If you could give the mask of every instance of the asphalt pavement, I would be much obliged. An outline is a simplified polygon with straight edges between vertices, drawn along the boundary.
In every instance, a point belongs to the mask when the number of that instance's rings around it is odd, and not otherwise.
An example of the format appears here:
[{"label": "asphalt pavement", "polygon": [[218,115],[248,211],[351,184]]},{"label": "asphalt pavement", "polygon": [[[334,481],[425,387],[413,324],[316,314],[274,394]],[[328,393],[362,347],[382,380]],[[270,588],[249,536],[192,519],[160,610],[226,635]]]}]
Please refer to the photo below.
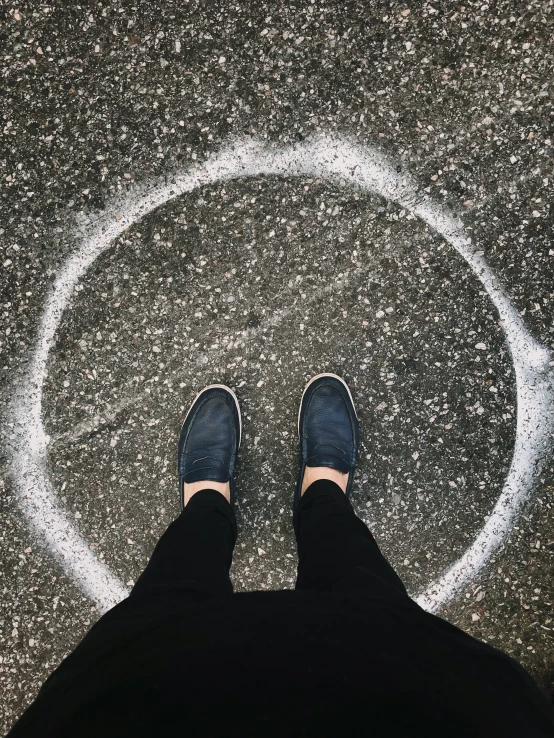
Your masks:
[{"label": "asphalt pavement", "polygon": [[[79,641],[110,601],[135,581],[163,530],[178,512],[175,454],[179,426],[196,393],[207,383],[224,382],[236,391],[243,407],[244,437],[237,482],[239,539],[232,571],[236,590],[293,587],[296,564],[290,509],[298,465],[296,419],[302,388],[312,375],[331,370],[349,381],[359,413],[363,441],[352,501],[413,595],[424,599],[439,615],[516,657],[551,696],[554,679],[554,476],[552,420],[554,410],[553,77],[553,2],[406,3],[303,0],[299,3],[99,2],[76,5],[54,1],[6,6],[1,27],[0,276],[1,485],[0,504],[0,728],[7,730],[55,666]],[[325,162],[360,156],[347,171],[355,179],[374,167],[378,184],[366,187],[329,174],[328,165],[303,167],[314,145]],[[285,174],[267,163],[284,153],[289,157]],[[441,224],[458,222],[461,244]],[[526,337],[516,357],[515,334]],[[179,186],[196,175],[194,187]]]}]

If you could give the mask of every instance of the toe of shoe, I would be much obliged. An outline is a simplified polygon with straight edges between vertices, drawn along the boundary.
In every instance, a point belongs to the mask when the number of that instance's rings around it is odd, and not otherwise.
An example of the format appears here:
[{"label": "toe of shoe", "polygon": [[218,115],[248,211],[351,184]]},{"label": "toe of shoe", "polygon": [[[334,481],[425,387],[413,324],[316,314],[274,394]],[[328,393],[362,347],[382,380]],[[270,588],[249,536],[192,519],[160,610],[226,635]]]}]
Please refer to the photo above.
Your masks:
[{"label": "toe of shoe", "polygon": [[351,471],[354,467],[357,459],[359,440],[359,431],[358,422],[352,400],[348,388],[339,378],[323,376],[309,386],[304,396],[301,410],[299,427],[302,450],[302,460],[312,466],[330,466],[344,473]]},{"label": "toe of shoe", "polygon": [[233,474],[238,446],[240,442],[240,419],[234,396],[223,388],[207,388],[198,396],[190,410],[183,425],[179,442],[178,459],[179,475],[187,482],[209,479],[216,481],[228,481]]}]

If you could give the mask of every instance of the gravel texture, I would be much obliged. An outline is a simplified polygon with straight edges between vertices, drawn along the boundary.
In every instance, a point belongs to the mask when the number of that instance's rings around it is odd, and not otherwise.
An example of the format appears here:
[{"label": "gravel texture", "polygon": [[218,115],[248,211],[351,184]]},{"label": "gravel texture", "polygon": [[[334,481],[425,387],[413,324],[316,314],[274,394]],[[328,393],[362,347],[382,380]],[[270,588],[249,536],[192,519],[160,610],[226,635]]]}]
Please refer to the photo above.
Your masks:
[{"label": "gravel texture", "polygon": [[[88,270],[63,318],[49,362],[43,400],[44,420],[50,440],[47,468],[64,507],[97,555],[127,584],[137,577],[162,531],[178,511],[175,469],[176,438],[184,413],[198,390],[211,381],[227,382],[239,395],[244,413],[244,440],[238,476],[239,541],[232,573],[236,589],[292,587],[296,563],[290,509],[297,468],[296,412],[304,383],[315,373],[334,370],[350,382],[362,425],[362,452],[353,493],[355,506],[414,595],[464,552],[495,504],[511,461],[516,429],[515,377],[499,317],[481,285],[462,258],[435,233],[396,204],[319,179],[256,177],[202,187],[161,207],[128,229]],[[378,146],[417,178],[425,192],[461,215],[467,231],[491,263],[533,335],[554,350],[553,144],[554,130],[552,99],[554,7],[553,2],[441,3],[340,2],[256,3],[138,2],[26,3],[4,7],[1,54],[3,147],[0,153],[1,397],[6,409],[33,347],[44,299],[62,261],[74,248],[75,225],[139,182],[193,165],[233,136],[255,135],[276,146],[302,140],[321,131],[337,131]],[[65,574],[22,517],[10,476],[9,416],[3,412],[0,493],[0,728],[9,729],[46,677],[98,617],[98,611]],[[524,512],[504,546],[441,616],[517,657],[551,695],[554,675],[553,627],[554,469],[550,455]]]}]

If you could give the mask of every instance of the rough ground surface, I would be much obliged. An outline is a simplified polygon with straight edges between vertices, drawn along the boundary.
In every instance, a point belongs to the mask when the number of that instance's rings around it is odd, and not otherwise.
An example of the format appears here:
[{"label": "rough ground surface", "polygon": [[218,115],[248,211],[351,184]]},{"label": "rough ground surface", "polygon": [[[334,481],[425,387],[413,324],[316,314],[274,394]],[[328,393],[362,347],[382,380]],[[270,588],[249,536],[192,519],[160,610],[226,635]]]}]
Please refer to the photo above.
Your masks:
[{"label": "rough ground surface", "polygon": [[[62,321],[49,362],[43,408],[49,443],[48,471],[68,512],[95,551],[125,583],[135,580],[163,529],[177,512],[175,448],[180,421],[198,388],[217,380],[235,387],[243,405],[245,435],[238,482],[240,537],[232,575],[237,589],[292,587],[296,567],[289,508],[296,471],[296,409],[302,389],[309,376],[327,369],[342,374],[352,386],[362,425],[363,449],[352,500],[414,595],[463,553],[498,498],[512,455],[516,419],[514,375],[498,315],[468,265],[429,228],[385,200],[312,179],[292,180],[262,177],[205,187],[163,206],[130,229],[91,266]],[[51,3],[23,2],[2,8],[2,147],[0,152],[1,330],[2,405],[6,408],[32,349],[45,296],[64,257],[76,247],[72,235],[79,213],[97,211],[134,183],[193,165],[232,135],[256,135],[276,145],[300,140],[320,131],[338,131],[377,145],[415,175],[428,194],[461,214],[468,232],[492,264],[534,336],[554,349],[554,256],[552,230],[554,125],[552,101],[554,5],[551,1],[482,3],[300,2],[251,3],[139,2]],[[7,729],[35,695],[40,684],[99,616],[94,606],[64,573],[23,519],[9,473],[9,429],[4,418],[0,506],[0,655],[1,729]],[[553,469],[549,462],[509,540],[482,572],[441,615],[517,657],[550,694],[554,672],[553,615],[554,500]]]}]

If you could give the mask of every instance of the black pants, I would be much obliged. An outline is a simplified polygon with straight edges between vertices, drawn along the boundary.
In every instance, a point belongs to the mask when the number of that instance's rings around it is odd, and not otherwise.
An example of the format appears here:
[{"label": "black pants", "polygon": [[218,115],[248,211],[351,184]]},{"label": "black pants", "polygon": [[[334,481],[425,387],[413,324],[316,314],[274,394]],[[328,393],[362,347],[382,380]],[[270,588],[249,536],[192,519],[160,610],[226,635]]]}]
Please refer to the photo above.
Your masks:
[{"label": "black pants", "polygon": [[[321,480],[312,484],[302,497],[294,519],[299,559],[296,589],[305,590],[331,591],[362,598],[379,593],[387,597],[408,597],[404,585],[381,553],[367,526],[356,516],[347,497],[333,481]],[[185,595],[195,602],[210,596],[221,596],[233,592],[229,574],[237,532],[235,517],[232,507],[219,492],[207,489],[192,496],[182,513],[168,528],[158,543],[149,563],[133,588],[130,599],[179,586],[181,600]]]},{"label": "black pants", "polygon": [[159,541],[149,563],[128,598],[105,614],[44,684],[37,699],[10,734],[10,738],[69,738],[73,736],[208,736],[213,735],[316,736],[357,735],[394,736],[492,736],[534,738],[554,736],[553,711],[525,671],[505,655],[473,639],[441,619],[426,613],[409,598],[400,580],[380,552],[367,527],[356,516],[347,498],[336,484],[320,480],[309,487],[299,504],[294,521],[299,555],[297,592],[258,592],[233,595],[229,572],[237,532],[233,510],[221,494],[209,489],[197,493]]},{"label": "black pants", "polygon": [[[68,675],[78,671],[95,659],[112,657],[113,651],[113,633],[123,628],[131,640],[132,634],[128,622],[133,621],[137,636],[150,622],[159,622],[161,612],[169,613],[175,608],[183,609],[213,598],[229,597],[234,593],[229,574],[237,532],[234,510],[222,494],[214,490],[206,489],[193,495],[180,515],[168,528],[159,541],[144,572],[140,575],[129,597],[107,612],[91,629],[77,647],[47,679],[41,689],[40,695],[61,685],[68,679]],[[401,600],[419,609],[409,597],[400,579],[381,553],[367,526],[356,516],[348,499],[339,486],[330,481],[321,480],[311,484],[302,497],[294,517],[299,559],[296,589],[337,593],[360,599]]]}]

